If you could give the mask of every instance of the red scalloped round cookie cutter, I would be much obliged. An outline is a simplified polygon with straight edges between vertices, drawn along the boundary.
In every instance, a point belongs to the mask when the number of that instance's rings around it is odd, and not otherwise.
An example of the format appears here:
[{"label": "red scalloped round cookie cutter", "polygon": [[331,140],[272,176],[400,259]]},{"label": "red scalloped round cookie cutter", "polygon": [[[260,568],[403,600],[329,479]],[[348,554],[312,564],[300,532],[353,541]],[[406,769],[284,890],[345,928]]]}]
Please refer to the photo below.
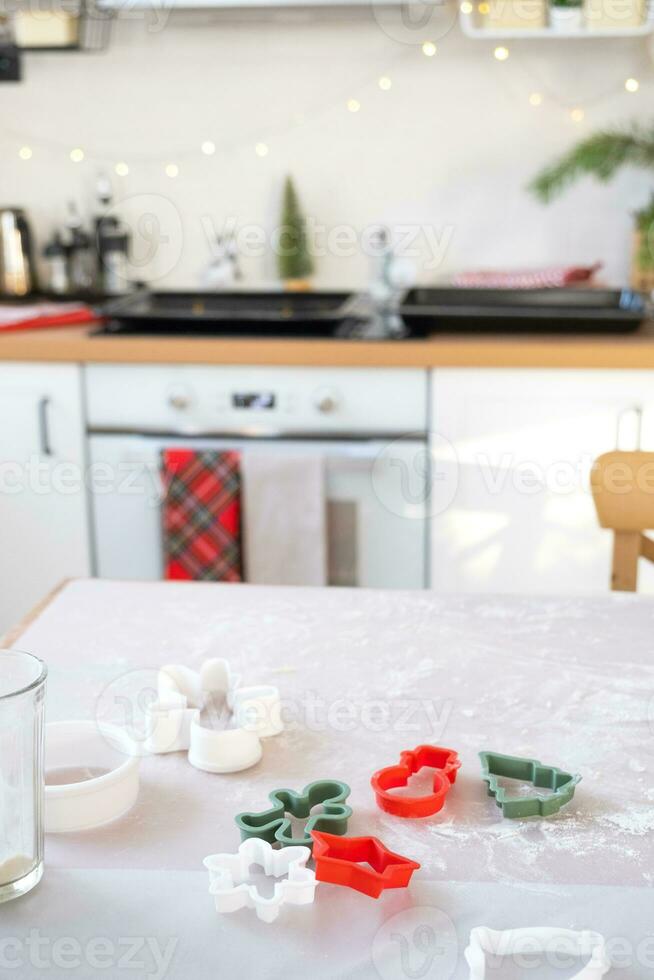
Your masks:
[{"label": "red scalloped round cookie cutter", "polygon": [[[422,745],[411,751],[402,751],[399,764],[381,769],[372,776],[371,785],[375,793],[378,806],[383,810],[396,816],[409,818],[430,816],[442,809],[447,795],[456,778],[457,772],[461,765],[456,751],[436,746]],[[434,768],[433,793],[418,797],[400,796],[387,790],[407,785],[410,776],[416,773],[423,768]]]}]

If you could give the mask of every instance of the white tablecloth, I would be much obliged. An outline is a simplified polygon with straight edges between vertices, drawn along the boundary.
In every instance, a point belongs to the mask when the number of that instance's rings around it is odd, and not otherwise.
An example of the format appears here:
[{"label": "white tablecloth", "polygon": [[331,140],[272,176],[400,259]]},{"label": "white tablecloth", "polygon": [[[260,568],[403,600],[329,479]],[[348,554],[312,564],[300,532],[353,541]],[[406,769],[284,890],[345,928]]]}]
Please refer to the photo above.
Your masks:
[{"label": "white tablecloth", "polygon": [[[160,976],[199,979],[211,977],[466,977],[462,954],[471,926],[484,924],[497,928],[546,924],[602,930],[612,941],[616,965],[625,977],[654,977],[654,603],[630,595],[598,599],[454,598],[430,594],[151,583],[76,582],[69,585],[14,644],[49,663],[48,718],[100,718],[133,721],[130,693],[156,680],[156,667],[173,662],[198,666],[206,656],[226,656],[247,684],[274,683],[281,688],[290,724],[286,733],[265,743],[263,760],[252,770],[220,777],[196,771],[181,754],[143,759],[140,800],[129,816],[99,831],[47,838],[45,879],[30,896],[0,908],[0,976]],[[238,849],[234,813],[266,808],[268,791],[282,786],[297,789],[319,778],[340,778],[352,786],[350,835],[372,835],[422,864],[409,889],[385,893],[377,902],[345,888],[320,884],[313,908],[284,908],[277,923],[267,926],[247,910],[220,918],[213,909],[201,860],[206,854]],[[573,802],[553,819],[505,820],[480,779],[477,752],[482,749],[530,756],[584,775]],[[458,749],[464,766],[441,814],[424,820],[402,820],[379,811],[368,783],[372,771],[397,761],[401,750],[428,742]],[[518,976],[509,960],[490,975],[503,978]],[[41,967],[31,960],[38,939]]]}]

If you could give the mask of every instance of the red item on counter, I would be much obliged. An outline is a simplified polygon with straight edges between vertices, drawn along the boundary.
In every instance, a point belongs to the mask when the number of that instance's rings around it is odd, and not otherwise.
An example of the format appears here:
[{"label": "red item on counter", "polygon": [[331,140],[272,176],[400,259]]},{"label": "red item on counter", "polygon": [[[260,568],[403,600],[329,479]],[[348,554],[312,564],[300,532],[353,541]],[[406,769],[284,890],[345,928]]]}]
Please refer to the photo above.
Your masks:
[{"label": "red item on counter", "polygon": [[55,303],[46,302],[27,305],[10,304],[6,306],[0,305],[0,334],[16,331],[69,326],[98,323],[101,319],[88,305],[80,303]]},{"label": "red item on counter", "polygon": [[558,288],[583,283],[588,283],[602,266],[602,262],[589,266],[570,266],[515,270],[481,270],[460,273],[453,278],[453,285],[458,287],[481,288],[531,289],[540,288]]},{"label": "red item on counter", "polygon": [[240,453],[233,451],[179,449],[163,450],[161,468],[165,496],[162,504],[163,516],[165,578],[171,580],[188,580],[234,582],[242,582],[241,539],[241,498]]}]

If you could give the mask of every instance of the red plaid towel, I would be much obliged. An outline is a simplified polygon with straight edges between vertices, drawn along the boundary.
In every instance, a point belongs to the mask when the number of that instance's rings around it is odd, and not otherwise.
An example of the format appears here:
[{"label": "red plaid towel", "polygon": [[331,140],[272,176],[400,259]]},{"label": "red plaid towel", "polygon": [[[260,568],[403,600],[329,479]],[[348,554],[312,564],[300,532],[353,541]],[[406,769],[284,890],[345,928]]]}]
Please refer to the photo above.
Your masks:
[{"label": "red plaid towel", "polygon": [[163,522],[165,578],[172,579],[237,582],[242,581],[240,530],[240,455],[233,451],[197,451],[190,449],[172,449],[162,451],[162,474],[165,491],[163,506]]}]

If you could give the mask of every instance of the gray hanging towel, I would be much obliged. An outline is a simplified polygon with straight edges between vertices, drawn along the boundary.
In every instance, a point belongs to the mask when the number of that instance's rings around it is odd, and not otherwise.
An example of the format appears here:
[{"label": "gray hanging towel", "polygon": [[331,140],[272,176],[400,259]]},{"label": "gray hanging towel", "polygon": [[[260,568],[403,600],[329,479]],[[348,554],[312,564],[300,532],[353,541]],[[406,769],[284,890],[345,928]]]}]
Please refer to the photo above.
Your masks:
[{"label": "gray hanging towel", "polygon": [[248,583],[272,585],[324,586],[327,581],[327,534],[324,459],[319,455],[289,454],[244,451],[241,461],[245,579]]}]

